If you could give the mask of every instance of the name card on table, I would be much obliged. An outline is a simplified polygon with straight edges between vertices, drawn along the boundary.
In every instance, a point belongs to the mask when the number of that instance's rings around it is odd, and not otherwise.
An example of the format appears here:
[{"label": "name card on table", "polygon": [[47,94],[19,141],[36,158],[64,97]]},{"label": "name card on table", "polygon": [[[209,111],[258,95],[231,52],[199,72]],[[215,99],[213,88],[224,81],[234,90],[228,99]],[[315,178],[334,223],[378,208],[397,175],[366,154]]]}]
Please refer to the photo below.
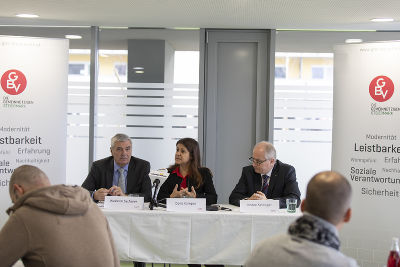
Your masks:
[{"label": "name card on table", "polygon": [[167,211],[174,211],[195,212],[206,211],[206,199],[204,198],[167,198]]},{"label": "name card on table", "polygon": [[279,200],[240,200],[240,212],[255,213],[274,213],[279,211]]},{"label": "name card on table", "polygon": [[144,208],[144,197],[139,197],[119,196],[106,196],[105,199],[104,204],[104,208],[107,209],[130,210],[143,210]]}]

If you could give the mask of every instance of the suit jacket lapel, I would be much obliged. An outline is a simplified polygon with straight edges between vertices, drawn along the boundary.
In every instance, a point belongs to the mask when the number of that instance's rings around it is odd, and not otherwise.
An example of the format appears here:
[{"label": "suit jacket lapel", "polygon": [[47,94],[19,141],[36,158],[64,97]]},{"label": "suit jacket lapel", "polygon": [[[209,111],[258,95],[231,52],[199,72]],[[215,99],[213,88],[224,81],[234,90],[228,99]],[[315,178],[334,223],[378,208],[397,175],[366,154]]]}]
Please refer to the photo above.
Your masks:
[{"label": "suit jacket lapel", "polygon": [[114,161],[113,157],[111,157],[111,161],[108,169],[106,175],[106,187],[107,189],[111,187],[112,187],[113,183],[114,169]]},{"label": "suit jacket lapel", "polygon": [[262,179],[260,174],[255,172],[253,167],[252,170],[254,182],[254,192],[261,191],[262,189]]},{"label": "suit jacket lapel", "polygon": [[128,171],[126,179],[127,179],[127,184],[126,188],[127,192],[131,192],[132,191],[131,188],[133,185],[133,179],[135,171],[136,166],[135,161],[135,159],[132,155],[129,164]]},{"label": "suit jacket lapel", "polygon": [[275,164],[272,170],[270,179],[268,189],[268,194],[271,195],[273,191],[276,184],[277,183],[279,182],[278,172],[279,170],[279,164],[277,159],[275,163]]}]

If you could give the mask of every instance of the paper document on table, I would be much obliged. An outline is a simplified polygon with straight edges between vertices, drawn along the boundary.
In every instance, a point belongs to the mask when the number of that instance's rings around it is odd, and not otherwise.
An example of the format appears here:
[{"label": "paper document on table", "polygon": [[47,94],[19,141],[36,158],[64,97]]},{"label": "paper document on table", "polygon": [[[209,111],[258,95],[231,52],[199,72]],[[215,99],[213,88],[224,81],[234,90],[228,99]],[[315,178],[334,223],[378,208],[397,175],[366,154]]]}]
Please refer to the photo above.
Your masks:
[{"label": "paper document on table", "polygon": [[155,176],[168,177],[169,175],[168,170],[166,169],[159,169],[157,170],[151,170],[149,174],[150,175]]}]

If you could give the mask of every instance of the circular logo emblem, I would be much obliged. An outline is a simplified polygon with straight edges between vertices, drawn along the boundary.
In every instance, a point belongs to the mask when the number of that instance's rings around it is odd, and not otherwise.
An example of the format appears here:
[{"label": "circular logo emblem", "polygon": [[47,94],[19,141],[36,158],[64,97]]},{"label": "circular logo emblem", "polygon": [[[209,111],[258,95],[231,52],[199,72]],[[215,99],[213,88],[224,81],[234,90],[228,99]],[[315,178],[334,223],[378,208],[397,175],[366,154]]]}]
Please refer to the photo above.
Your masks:
[{"label": "circular logo emblem", "polygon": [[394,85],[391,79],[386,76],[376,76],[371,82],[369,86],[369,92],[371,96],[375,101],[380,102],[384,102],[390,99],[392,96],[394,92]]},{"label": "circular logo emblem", "polygon": [[20,94],[25,90],[27,83],[25,75],[20,71],[18,70],[13,69],[7,71],[2,75],[1,80],[1,86],[4,91],[8,94],[12,95],[16,95]]}]

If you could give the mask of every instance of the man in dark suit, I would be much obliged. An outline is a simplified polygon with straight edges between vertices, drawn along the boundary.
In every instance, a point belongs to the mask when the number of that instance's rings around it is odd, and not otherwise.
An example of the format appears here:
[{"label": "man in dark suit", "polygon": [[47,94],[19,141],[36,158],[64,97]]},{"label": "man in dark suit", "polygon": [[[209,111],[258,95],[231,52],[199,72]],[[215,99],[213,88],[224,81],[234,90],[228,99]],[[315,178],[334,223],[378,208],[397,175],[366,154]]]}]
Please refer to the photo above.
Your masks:
[{"label": "man in dark suit", "polygon": [[252,165],[243,168],[241,177],[238,183],[233,190],[229,198],[229,203],[238,206],[240,205],[240,200],[257,200],[274,199],[280,201],[280,208],[286,207],[286,199],[291,198],[297,199],[298,206],[300,203],[300,193],[296,179],[295,169],[293,166],[283,163],[276,159],[276,151],[274,147],[271,143],[264,141],[255,144],[253,151],[253,156],[249,159]]},{"label": "man in dark suit", "polygon": [[151,200],[151,181],[149,177],[150,167],[149,162],[132,156],[132,143],[128,135],[122,134],[116,134],[111,140],[111,147],[110,149],[112,156],[96,161],[92,165],[91,169],[85,181],[83,182],[82,187],[90,191],[94,200],[99,201],[103,201],[107,195],[121,196],[131,194],[138,194],[144,197],[144,201],[147,202]]}]

